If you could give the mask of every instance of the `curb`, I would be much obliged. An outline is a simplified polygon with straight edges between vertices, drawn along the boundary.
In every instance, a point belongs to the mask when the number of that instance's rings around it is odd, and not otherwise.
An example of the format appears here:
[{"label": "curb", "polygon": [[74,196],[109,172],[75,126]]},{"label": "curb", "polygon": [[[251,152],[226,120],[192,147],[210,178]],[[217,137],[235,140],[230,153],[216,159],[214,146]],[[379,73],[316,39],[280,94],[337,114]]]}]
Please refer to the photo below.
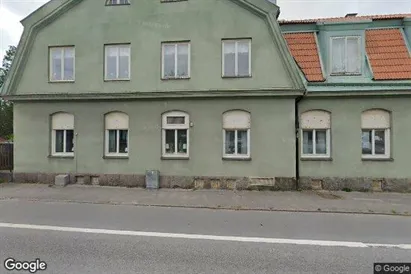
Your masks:
[{"label": "curb", "polygon": [[0,201],[23,201],[36,202],[61,203],[84,204],[109,205],[124,205],[142,207],[176,208],[197,209],[221,210],[240,211],[252,211],[275,212],[304,213],[317,213],[340,214],[375,215],[390,216],[394,216],[411,217],[411,214],[400,213],[378,212],[353,211],[341,210],[342,211],[334,210],[321,209],[317,210],[293,209],[269,208],[246,208],[235,206],[214,206],[192,205],[179,205],[157,204],[131,203],[126,202],[106,201],[86,201],[72,200],[50,199],[12,198],[4,197],[0,197]]}]

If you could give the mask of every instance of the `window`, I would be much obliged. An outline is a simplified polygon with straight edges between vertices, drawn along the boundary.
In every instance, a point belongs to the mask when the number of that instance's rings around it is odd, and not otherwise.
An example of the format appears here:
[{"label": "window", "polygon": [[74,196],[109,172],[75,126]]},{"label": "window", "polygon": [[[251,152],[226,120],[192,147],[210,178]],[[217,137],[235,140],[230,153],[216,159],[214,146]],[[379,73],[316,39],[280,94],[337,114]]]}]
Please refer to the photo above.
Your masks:
[{"label": "window", "polygon": [[178,43],[162,43],[162,79],[190,78],[190,42],[180,42]]},{"label": "window", "polygon": [[163,114],[162,119],[162,153],[163,157],[178,157],[187,158],[189,155],[189,116],[185,112],[174,111]]},{"label": "window", "polygon": [[106,133],[105,142],[105,156],[128,156],[129,148],[129,140],[128,136],[129,130],[129,118],[127,114],[120,112],[112,112],[105,115],[105,129]]},{"label": "window", "polygon": [[341,74],[356,75],[361,74],[361,62],[362,58],[361,49],[361,37],[350,36],[346,37],[331,37],[331,74]]},{"label": "window", "polygon": [[51,151],[53,156],[74,156],[74,115],[67,113],[57,113],[52,115],[52,147]]},{"label": "window", "polygon": [[251,77],[251,39],[245,39],[243,40],[223,40],[222,44],[223,58],[222,67],[223,65],[223,77]]},{"label": "window", "polygon": [[126,5],[130,4],[129,1],[130,0],[107,0],[106,3],[106,5]]},{"label": "window", "polygon": [[74,81],[75,75],[75,47],[52,47],[49,49],[50,59],[50,78],[49,76],[51,82],[66,81]]},{"label": "window", "polygon": [[250,136],[251,118],[250,113],[240,110],[232,110],[234,111],[229,111],[223,114],[223,136],[224,140],[223,147],[223,158],[250,158]]},{"label": "window", "polygon": [[362,113],[362,158],[390,158],[390,112],[383,110],[369,110]]},{"label": "window", "polygon": [[313,110],[305,112],[301,115],[301,134],[302,138],[301,143],[302,158],[306,157],[309,158],[330,158],[330,139],[331,117],[330,113],[326,111],[318,110]]},{"label": "window", "polygon": [[121,45],[105,45],[105,80],[130,80],[130,45],[125,44]]}]

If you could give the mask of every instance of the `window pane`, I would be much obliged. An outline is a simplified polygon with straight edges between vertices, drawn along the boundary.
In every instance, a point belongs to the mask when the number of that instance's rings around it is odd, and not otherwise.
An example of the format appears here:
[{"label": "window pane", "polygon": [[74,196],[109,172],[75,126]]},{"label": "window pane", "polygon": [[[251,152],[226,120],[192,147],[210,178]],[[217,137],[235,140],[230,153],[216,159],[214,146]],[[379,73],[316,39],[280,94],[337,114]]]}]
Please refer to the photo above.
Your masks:
[{"label": "window pane", "polygon": [[375,130],[375,138],[374,136],[375,144],[375,154],[380,155],[384,155],[385,153],[385,131],[383,130]]},{"label": "window pane", "polygon": [[69,152],[74,152],[74,131],[72,130],[66,130],[66,152],[71,153]]},{"label": "window pane", "polygon": [[225,131],[225,154],[234,154],[235,152],[235,131]]},{"label": "window pane", "polygon": [[119,153],[128,153],[128,130],[120,130],[119,135]]},{"label": "window pane", "polygon": [[129,77],[129,70],[130,52],[130,48],[128,47],[121,47],[119,50],[119,74],[118,78],[121,79],[128,79]]},{"label": "window pane", "polygon": [[249,70],[249,42],[239,42],[238,45],[238,75],[241,76],[248,76],[250,71]]},{"label": "window pane", "polygon": [[175,151],[175,130],[165,130],[165,152],[169,154],[174,153]]},{"label": "window pane", "polygon": [[178,150],[177,153],[187,153],[187,130],[183,129],[185,130],[177,130]]},{"label": "window pane", "polygon": [[116,153],[117,151],[117,130],[109,130],[108,145],[109,145],[108,150],[109,153]]},{"label": "window pane", "polygon": [[349,38],[347,38],[347,72],[350,73],[360,73],[360,69],[361,65],[360,60],[360,53],[359,42],[360,42],[359,38],[353,37]]},{"label": "window pane", "polygon": [[326,131],[324,130],[316,130],[316,154],[327,154],[327,146],[326,135]]},{"label": "window pane", "polygon": [[51,49],[51,56],[52,60],[51,69],[51,80],[62,80],[61,70],[62,68],[62,49]]},{"label": "window pane", "polygon": [[362,133],[362,154],[364,155],[368,155],[372,154],[372,131],[370,130],[363,130]]},{"label": "window pane", "polygon": [[177,66],[178,64],[177,71],[177,76],[182,77],[188,77],[188,45],[186,44],[182,44],[184,45],[178,45],[177,50]]},{"label": "window pane", "polygon": [[172,116],[168,116],[170,117],[167,117],[167,124],[185,124],[185,117]]},{"label": "window pane", "polygon": [[74,80],[74,49],[72,48],[66,48],[64,51],[64,80]]},{"label": "window pane", "polygon": [[64,130],[56,130],[55,133],[55,151],[56,153],[60,153],[64,152]]},{"label": "window pane", "polygon": [[332,41],[332,73],[340,73],[345,72],[345,38],[333,38]]},{"label": "window pane", "polygon": [[235,76],[235,42],[224,42],[224,76]]},{"label": "window pane", "polygon": [[175,45],[164,45],[164,49],[163,47],[164,53],[164,61],[163,59],[164,65],[164,77],[175,77]]},{"label": "window pane", "polygon": [[303,131],[303,154],[313,154],[313,131]]},{"label": "window pane", "polygon": [[106,50],[106,63],[107,61],[106,68],[106,79],[112,80],[117,78],[117,64],[118,48],[114,47],[107,47]]},{"label": "window pane", "polygon": [[248,145],[247,141],[248,137],[246,129],[245,131],[241,130],[242,131],[237,131],[237,144],[238,154],[246,155],[248,152]]}]

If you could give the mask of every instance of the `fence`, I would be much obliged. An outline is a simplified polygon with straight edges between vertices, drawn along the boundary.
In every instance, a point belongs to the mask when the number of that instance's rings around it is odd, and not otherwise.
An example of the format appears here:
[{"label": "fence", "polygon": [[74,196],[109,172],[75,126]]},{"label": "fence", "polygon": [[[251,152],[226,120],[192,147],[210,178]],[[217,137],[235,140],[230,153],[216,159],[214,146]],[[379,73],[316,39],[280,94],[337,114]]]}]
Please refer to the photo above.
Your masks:
[{"label": "fence", "polygon": [[0,146],[0,170],[7,170],[12,171],[13,169],[13,144],[11,143],[1,143]]}]

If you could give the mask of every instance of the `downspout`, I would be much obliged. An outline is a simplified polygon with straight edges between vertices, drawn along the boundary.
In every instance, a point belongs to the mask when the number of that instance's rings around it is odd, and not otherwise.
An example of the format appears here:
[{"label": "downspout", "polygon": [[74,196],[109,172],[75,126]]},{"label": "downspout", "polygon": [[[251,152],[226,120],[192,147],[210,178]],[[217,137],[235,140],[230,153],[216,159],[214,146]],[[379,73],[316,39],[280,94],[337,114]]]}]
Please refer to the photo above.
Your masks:
[{"label": "downspout", "polygon": [[295,153],[295,160],[296,180],[296,190],[299,190],[300,172],[300,156],[299,158],[300,150],[300,140],[299,127],[300,129],[299,122],[299,103],[302,101],[306,94],[306,91],[304,91],[303,95],[298,96],[295,101],[295,132],[296,136],[295,141],[296,142],[295,147],[296,148]]}]

